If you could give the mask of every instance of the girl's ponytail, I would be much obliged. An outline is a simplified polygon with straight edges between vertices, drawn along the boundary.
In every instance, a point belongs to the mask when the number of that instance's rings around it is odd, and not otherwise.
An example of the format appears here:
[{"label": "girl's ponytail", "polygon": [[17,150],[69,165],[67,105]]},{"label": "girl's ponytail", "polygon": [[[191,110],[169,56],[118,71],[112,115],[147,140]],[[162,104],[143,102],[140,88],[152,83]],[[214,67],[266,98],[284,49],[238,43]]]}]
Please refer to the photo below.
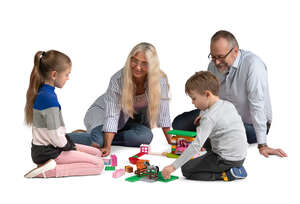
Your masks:
[{"label": "girl's ponytail", "polygon": [[45,53],[46,52],[39,51],[35,54],[34,61],[34,66],[31,73],[30,78],[29,88],[28,88],[26,96],[25,115],[25,124],[29,126],[33,125],[32,124],[33,118],[33,109],[34,101],[40,88],[44,81],[45,80],[40,70],[40,62],[41,58]]},{"label": "girl's ponytail", "polygon": [[29,87],[27,91],[26,97],[25,114],[25,124],[31,127],[33,119],[33,107],[35,99],[38,93],[40,88],[45,81],[49,80],[51,71],[61,72],[68,68],[72,65],[70,58],[65,54],[55,50],[50,50],[46,52],[39,51],[35,54],[34,61],[34,65],[33,69],[31,73]]}]

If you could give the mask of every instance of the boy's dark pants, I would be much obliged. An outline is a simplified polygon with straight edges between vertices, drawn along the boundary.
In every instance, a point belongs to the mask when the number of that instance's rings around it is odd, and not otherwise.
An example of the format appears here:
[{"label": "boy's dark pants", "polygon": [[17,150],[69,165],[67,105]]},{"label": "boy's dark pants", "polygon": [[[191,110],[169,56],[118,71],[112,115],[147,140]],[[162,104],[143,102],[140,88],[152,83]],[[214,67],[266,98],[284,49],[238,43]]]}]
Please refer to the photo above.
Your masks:
[{"label": "boy's dark pants", "polygon": [[212,181],[219,180],[223,180],[222,176],[222,172],[228,170],[233,167],[239,167],[243,165],[244,160],[238,161],[231,161],[225,160],[215,153],[211,151],[211,147],[209,139],[205,142],[204,147],[206,148],[207,152],[206,154],[200,157],[191,160],[184,164],[181,168],[183,176],[184,176],[188,179],[195,180]]}]

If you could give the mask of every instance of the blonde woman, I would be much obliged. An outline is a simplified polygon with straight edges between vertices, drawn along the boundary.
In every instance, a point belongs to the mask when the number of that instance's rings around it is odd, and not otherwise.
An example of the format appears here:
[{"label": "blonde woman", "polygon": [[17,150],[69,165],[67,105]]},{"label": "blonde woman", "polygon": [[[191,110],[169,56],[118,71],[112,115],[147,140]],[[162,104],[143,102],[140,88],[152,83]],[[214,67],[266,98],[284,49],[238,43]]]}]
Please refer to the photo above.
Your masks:
[{"label": "blonde woman", "polygon": [[133,48],[127,59],[124,67],[112,76],[107,91],[94,102],[88,110],[85,116],[84,122],[87,129],[87,133],[72,133],[68,134],[73,142],[92,146],[100,148],[104,157],[110,153],[111,145],[119,145],[124,146],[137,147],[142,144],[149,144],[152,140],[153,136],[150,128],[161,127],[163,131],[168,143],[170,143],[170,137],[167,133],[170,129],[171,124],[170,120],[168,91],[169,87],[166,74],[160,70],[159,61],[155,47],[148,43],[140,43]]}]

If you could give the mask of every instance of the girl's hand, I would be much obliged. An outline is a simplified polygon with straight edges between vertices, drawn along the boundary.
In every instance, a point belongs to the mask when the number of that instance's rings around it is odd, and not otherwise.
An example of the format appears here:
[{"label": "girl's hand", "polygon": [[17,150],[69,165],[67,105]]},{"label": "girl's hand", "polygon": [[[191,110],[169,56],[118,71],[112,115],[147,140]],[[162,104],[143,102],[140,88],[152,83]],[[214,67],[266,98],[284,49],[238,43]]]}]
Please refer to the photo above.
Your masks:
[{"label": "girl's hand", "polygon": [[176,169],[171,165],[167,165],[169,166],[164,167],[162,171],[162,175],[164,179],[170,179],[171,172],[172,174]]}]

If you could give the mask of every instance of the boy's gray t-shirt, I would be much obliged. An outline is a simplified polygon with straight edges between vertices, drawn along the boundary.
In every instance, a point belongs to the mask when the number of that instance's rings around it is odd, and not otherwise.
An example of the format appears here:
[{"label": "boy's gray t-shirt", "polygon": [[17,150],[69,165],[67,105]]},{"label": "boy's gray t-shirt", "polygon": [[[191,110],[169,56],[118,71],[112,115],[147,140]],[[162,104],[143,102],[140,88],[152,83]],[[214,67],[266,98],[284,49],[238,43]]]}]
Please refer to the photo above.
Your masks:
[{"label": "boy's gray t-shirt", "polygon": [[199,153],[201,148],[207,139],[210,138],[212,149],[212,151],[222,157],[223,159],[231,161],[239,161],[245,159],[247,152],[248,147],[245,129],[241,118],[233,104],[227,101],[222,100],[218,100],[213,106],[206,110],[200,112],[201,117],[200,124],[197,128],[197,134],[196,138],[189,146],[180,157],[176,160],[172,164],[176,169],[180,167],[193,157],[195,154]]}]

